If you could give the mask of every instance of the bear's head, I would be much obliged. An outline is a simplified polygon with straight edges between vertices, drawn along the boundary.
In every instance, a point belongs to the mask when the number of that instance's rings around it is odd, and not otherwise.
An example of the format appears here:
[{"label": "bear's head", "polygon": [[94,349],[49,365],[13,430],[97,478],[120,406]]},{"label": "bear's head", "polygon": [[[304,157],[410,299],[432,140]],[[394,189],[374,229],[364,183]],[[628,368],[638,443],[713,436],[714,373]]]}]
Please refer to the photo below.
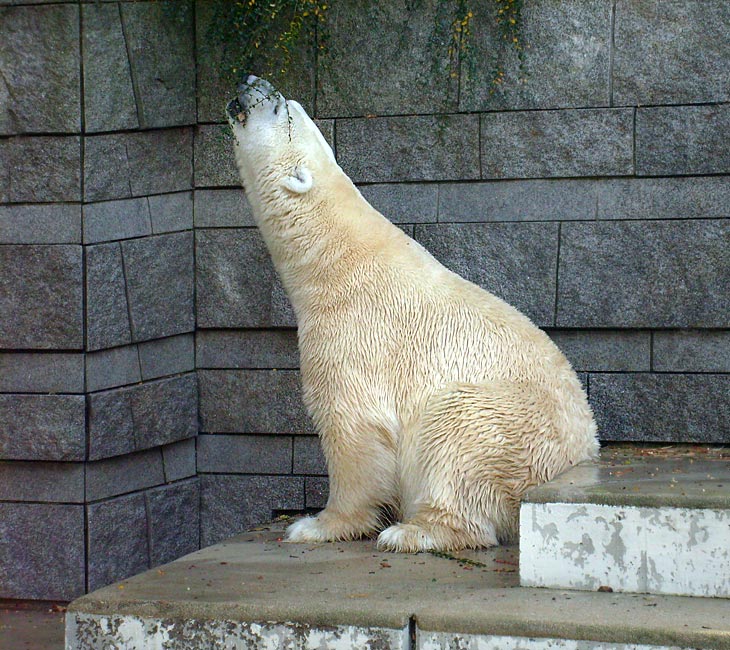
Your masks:
[{"label": "bear's head", "polygon": [[329,166],[337,166],[333,152],[319,130],[298,102],[286,99],[268,82],[251,74],[245,81],[238,86],[236,98],[227,105],[226,112],[235,137],[235,153],[238,166],[247,193],[263,193],[270,196],[282,192],[291,196],[305,196],[313,187],[319,174],[326,173]]}]

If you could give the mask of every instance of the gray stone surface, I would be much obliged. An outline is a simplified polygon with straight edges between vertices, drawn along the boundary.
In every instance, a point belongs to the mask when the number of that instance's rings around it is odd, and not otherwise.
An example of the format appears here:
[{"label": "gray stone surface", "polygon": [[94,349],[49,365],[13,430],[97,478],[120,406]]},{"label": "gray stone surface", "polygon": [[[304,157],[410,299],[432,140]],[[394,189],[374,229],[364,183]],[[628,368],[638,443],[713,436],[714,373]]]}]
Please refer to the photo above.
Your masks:
[{"label": "gray stone surface", "polygon": [[481,115],[481,161],[483,178],[524,178],[592,176],[633,174],[633,111],[629,109],[587,109],[581,110],[511,112],[486,113]]},{"label": "gray stone surface", "polygon": [[48,205],[22,205],[0,206],[0,244],[81,244],[81,206],[70,204],[50,204]]},{"label": "gray stone surface", "polygon": [[194,304],[193,233],[178,233],[124,241],[122,247],[133,339],[139,341],[192,331],[195,325]]},{"label": "gray stone surface", "polygon": [[122,456],[85,463],[86,481],[86,498],[87,502],[97,501],[163,484],[165,481],[161,451],[157,448]]},{"label": "gray stone surface", "polygon": [[199,516],[200,492],[198,478],[146,491],[148,513],[150,566],[155,566],[172,561],[199,548]]},{"label": "gray stone surface", "polygon": [[0,352],[0,392],[39,393],[84,393],[84,357],[83,353],[43,352]]},{"label": "gray stone surface", "polygon": [[199,370],[201,431],[209,433],[277,433],[290,434],[313,433],[313,426],[305,411],[301,398],[301,390],[298,372],[293,370]]},{"label": "gray stone surface", "polygon": [[139,128],[132,72],[130,66],[119,4],[91,3],[83,3],[82,7],[83,29],[83,51],[84,101],[85,129],[87,133]]},{"label": "gray stone surface", "polygon": [[83,207],[84,222],[84,243],[89,244],[148,235],[152,232],[149,206],[146,198],[137,198],[88,204]]},{"label": "gray stone surface", "polygon": [[297,333],[293,330],[277,329],[279,330],[200,330],[197,335],[196,344],[197,368],[299,368],[299,356],[297,346]]},{"label": "gray stone surface", "polygon": [[57,600],[68,601],[81,595],[85,592],[84,553],[84,506],[76,505],[0,503],[0,598]]},{"label": "gray stone surface", "polygon": [[193,124],[196,120],[194,41],[192,2],[175,0],[166,2],[137,2],[120,4],[123,28],[137,103],[137,113],[141,128],[152,128]]},{"label": "gray stone surface", "polygon": [[450,77],[448,50],[453,17],[449,5],[438,0],[429,0],[420,4],[416,12],[406,0],[397,0],[387,3],[359,3],[335,4],[327,13],[328,30],[327,51],[319,55],[317,108],[320,115],[330,117],[447,112],[455,110],[458,80]]},{"label": "gray stone surface", "polygon": [[190,128],[171,129],[89,136],[84,139],[84,196],[86,201],[98,201],[188,190],[192,188],[192,132]]},{"label": "gray stone surface", "polygon": [[0,87],[0,134],[11,134],[35,132],[78,132],[80,128],[80,67],[79,44],[79,8],[70,4],[38,7],[0,7],[0,32],[3,36],[0,46],[0,68],[3,72]]},{"label": "gray stone surface", "polygon": [[305,507],[308,509],[322,509],[326,506],[329,493],[329,480],[325,477],[305,477]]},{"label": "gray stone surface", "polygon": [[0,246],[0,268],[5,270],[0,276],[0,313],[4,315],[0,322],[0,348],[69,349],[79,349],[83,347],[82,279],[83,275],[81,245],[61,245],[55,246],[37,245],[17,246]]},{"label": "gray stone surface", "polygon": [[721,372],[730,373],[730,331],[714,331],[658,331],[653,334],[653,370],[660,372]]},{"label": "gray stone surface", "polygon": [[0,398],[0,458],[18,460],[56,460],[71,461],[84,459],[86,438],[85,425],[85,397],[76,395],[48,395],[2,394]]},{"label": "gray stone surface", "polygon": [[201,487],[201,546],[204,547],[226,539],[251,527],[271,520],[276,511],[285,510],[300,510],[304,508],[304,481],[303,477],[283,476],[242,476],[202,475],[200,479]]},{"label": "gray stone surface", "polygon": [[292,438],[287,436],[235,435],[202,435],[198,437],[198,471],[202,473],[253,474],[290,474],[292,470]]},{"label": "gray stone surface", "polygon": [[[514,47],[504,41],[495,20],[496,7],[474,6],[474,17],[470,25],[466,53],[462,62],[459,110],[466,111],[537,109],[565,107],[609,106],[609,72],[611,21],[611,4],[601,0],[534,0],[523,4],[519,29],[523,58],[522,66]],[[503,82],[494,84],[498,70],[504,73]]]},{"label": "gray stone surface", "polygon": [[158,234],[193,229],[193,196],[191,192],[169,194],[152,196],[147,197],[150,213],[153,233]]},{"label": "gray stone surface", "polygon": [[212,124],[214,125],[199,125],[196,130],[195,137],[195,188],[226,186],[241,187],[241,181],[235,163],[233,151],[233,135],[228,125]]},{"label": "gray stone surface", "polygon": [[95,460],[149,448],[193,437],[197,434],[197,408],[196,381],[194,373],[178,377],[148,382],[136,386],[115,389],[89,395],[89,459]]},{"label": "gray stone surface", "polygon": [[394,223],[425,223],[437,221],[439,185],[433,184],[403,184],[380,184],[363,186],[359,188],[363,196],[371,205]]},{"label": "gray stone surface", "polygon": [[551,338],[567,357],[576,371],[649,371],[651,367],[651,333],[646,331],[575,330],[553,330],[548,332]]},{"label": "gray stone surface", "polygon": [[420,116],[358,119],[343,119],[338,121],[336,129],[338,159],[342,167],[354,182],[374,182],[467,180],[479,178],[479,120],[477,115],[440,115],[436,116]]},{"label": "gray stone surface", "polygon": [[730,130],[730,103],[705,106],[686,106],[638,108],[636,119],[636,174],[642,176],[730,173],[730,149],[727,145],[727,134]]},{"label": "gray stone surface", "polygon": [[143,494],[133,494],[94,504],[90,504],[87,508],[88,542],[87,540],[88,586],[89,590],[93,590],[144,571],[149,567],[149,553],[147,520],[145,498]]},{"label": "gray stone surface", "polygon": [[251,210],[243,189],[223,189],[221,190],[196,190],[194,201],[194,220],[196,228],[254,226],[255,224]]},{"label": "gray stone surface", "polygon": [[439,222],[462,222],[583,220],[595,218],[598,186],[596,181],[565,179],[549,180],[517,180],[443,184],[439,186],[438,217]]},{"label": "gray stone surface", "polygon": [[642,178],[608,179],[600,181],[597,186],[596,219],[673,219],[730,217],[730,179],[726,176]]},{"label": "gray stone surface", "polygon": [[562,225],[558,287],[557,326],[562,327],[726,327],[730,316],[730,258],[727,253],[730,242],[730,223],[724,220],[689,220],[684,221],[568,223]]},{"label": "gray stone surface", "polygon": [[141,380],[139,356],[136,346],[132,345],[94,352],[85,354],[86,380],[86,390],[92,392],[139,382]]},{"label": "gray stone surface", "polygon": [[206,230],[196,231],[196,290],[197,323],[200,328],[227,327],[263,327],[270,326],[274,317],[274,303],[275,271],[260,233],[256,229]]},{"label": "gray stone surface", "polygon": [[192,438],[162,447],[163,464],[166,482],[172,482],[191,477],[196,475],[196,440]]},{"label": "gray stone surface", "polygon": [[683,104],[726,101],[730,100],[730,87],[726,63],[730,57],[730,32],[726,29],[730,21],[730,5],[722,0],[700,0],[680,1],[644,0],[640,2],[622,0],[616,4],[613,76],[613,98],[616,105]]},{"label": "gray stone surface", "polygon": [[118,243],[85,247],[86,276],[86,344],[89,351],[131,343],[131,327],[121,248]]},{"label": "gray stone surface", "polygon": [[492,224],[448,224],[416,226],[416,240],[422,244],[443,264],[463,277],[481,286],[519,309],[540,326],[549,326],[553,324],[555,305],[555,286],[558,243],[558,223],[496,223]]},{"label": "gray stone surface", "polygon": [[604,440],[726,443],[730,442],[727,424],[730,419],[730,376],[725,374],[683,374],[612,373],[590,375],[590,400],[594,410],[599,430],[599,437]]},{"label": "gray stone surface", "polygon": [[[55,202],[80,201],[81,159],[80,138],[76,136],[35,136],[0,139],[0,202]],[[53,166],[48,164],[48,160],[54,160]]]},{"label": "gray stone surface", "polygon": [[327,468],[325,458],[318,437],[314,436],[302,436],[294,438],[293,457],[293,474],[319,475],[323,476],[327,474]]},{"label": "gray stone surface", "polygon": [[146,380],[195,370],[195,359],[194,338],[193,334],[184,334],[182,335],[140,343],[138,347],[141,366],[142,379]]},{"label": "gray stone surface", "polygon": [[0,501],[24,501],[41,502],[84,503],[84,463],[66,462],[50,462],[0,461]]}]

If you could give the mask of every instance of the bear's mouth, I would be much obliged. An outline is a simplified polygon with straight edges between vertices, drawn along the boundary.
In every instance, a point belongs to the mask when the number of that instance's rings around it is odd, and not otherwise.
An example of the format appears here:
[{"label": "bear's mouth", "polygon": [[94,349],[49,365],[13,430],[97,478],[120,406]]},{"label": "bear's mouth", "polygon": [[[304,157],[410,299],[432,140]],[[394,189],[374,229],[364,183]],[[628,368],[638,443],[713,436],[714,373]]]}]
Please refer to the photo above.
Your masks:
[{"label": "bear's mouth", "polygon": [[279,91],[269,82],[254,75],[248,75],[244,81],[238,85],[235,98],[228,103],[226,111],[230,119],[245,125],[248,116],[255,107],[274,102],[274,113],[285,100]]}]

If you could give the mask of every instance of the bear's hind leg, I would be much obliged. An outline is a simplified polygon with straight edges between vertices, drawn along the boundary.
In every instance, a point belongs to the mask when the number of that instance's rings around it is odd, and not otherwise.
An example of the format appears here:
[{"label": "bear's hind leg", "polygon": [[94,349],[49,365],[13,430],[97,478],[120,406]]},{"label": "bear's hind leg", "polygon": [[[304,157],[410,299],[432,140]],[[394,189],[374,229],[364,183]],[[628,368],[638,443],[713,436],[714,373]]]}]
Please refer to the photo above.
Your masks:
[{"label": "bear's hind leg", "polygon": [[409,483],[407,492],[413,495],[411,503],[405,505],[405,521],[385,529],[378,538],[378,546],[386,550],[409,552],[432,550],[448,551],[493,546],[500,540],[515,538],[517,530],[519,500],[526,488],[538,482],[545,469],[540,466],[542,462],[553,463],[551,458],[560,448],[555,426],[555,415],[551,400],[542,392],[527,385],[500,382],[486,385],[453,384],[447,387],[429,401],[416,431],[412,459],[404,470],[401,480]]}]

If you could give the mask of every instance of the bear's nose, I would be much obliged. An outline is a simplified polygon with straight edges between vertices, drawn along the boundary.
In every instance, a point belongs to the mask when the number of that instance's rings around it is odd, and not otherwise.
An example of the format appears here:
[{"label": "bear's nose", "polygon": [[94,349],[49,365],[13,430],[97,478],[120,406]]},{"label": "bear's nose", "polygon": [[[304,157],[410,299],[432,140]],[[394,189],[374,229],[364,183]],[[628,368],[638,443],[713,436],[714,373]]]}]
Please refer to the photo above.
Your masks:
[{"label": "bear's nose", "polygon": [[246,77],[245,84],[249,85],[253,85],[258,79],[257,75],[250,74]]}]

